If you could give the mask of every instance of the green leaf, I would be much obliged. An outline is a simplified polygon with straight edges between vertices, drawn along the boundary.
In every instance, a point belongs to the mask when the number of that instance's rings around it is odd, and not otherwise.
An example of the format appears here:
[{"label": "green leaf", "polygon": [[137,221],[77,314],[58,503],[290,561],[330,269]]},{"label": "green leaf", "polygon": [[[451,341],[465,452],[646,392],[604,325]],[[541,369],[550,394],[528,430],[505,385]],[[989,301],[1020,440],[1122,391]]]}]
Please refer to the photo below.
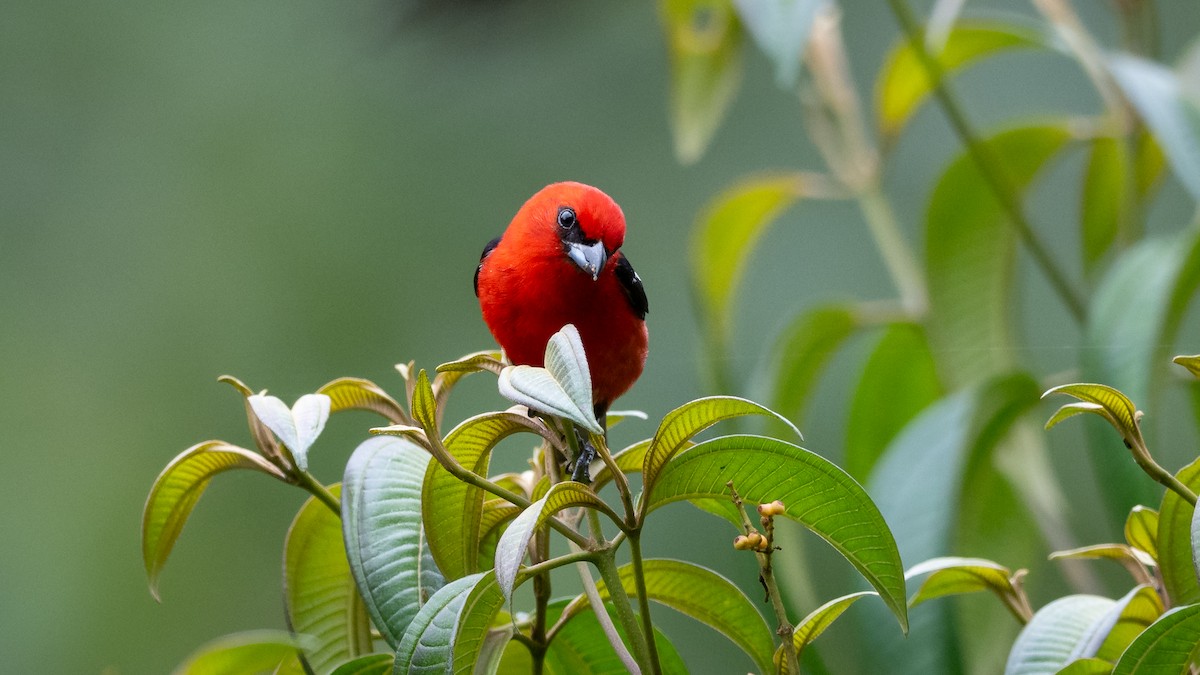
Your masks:
[{"label": "green leaf", "polygon": [[[447,579],[454,579],[479,570],[478,561],[479,528],[484,496],[483,490],[460,481],[437,462],[430,462],[425,475],[421,501],[422,517],[429,546],[438,567]],[[517,432],[536,432],[535,423],[523,414],[508,412],[493,412],[478,415],[463,421],[448,434],[443,443],[448,453],[465,468],[479,475],[487,475],[491,451],[500,441]]]},{"label": "green leaf", "polygon": [[780,174],[751,178],[728,189],[707,205],[694,226],[690,257],[693,292],[716,349],[731,340],[734,300],[755,245],[771,224],[802,195],[801,177],[795,174]]},{"label": "green leaf", "polygon": [[1154,560],[1145,552],[1125,544],[1098,544],[1061,551],[1056,551],[1050,554],[1049,559],[1053,560],[1066,559],[1107,559],[1117,562],[1129,570],[1136,580],[1142,581],[1149,577],[1145,567],[1154,564]]},{"label": "green leaf", "polygon": [[890,530],[870,497],[851,477],[831,462],[803,448],[772,438],[736,435],[717,438],[700,443],[667,464],[656,484],[648,488],[647,511],[675,501],[703,498],[727,498],[729,490],[725,483],[731,482],[746,502],[763,503],[781,499],[786,508],[784,516],[800,523],[826,541],[847,559],[880,594],[886,604],[895,614],[902,628],[907,630],[907,612],[902,563]]},{"label": "green leaf", "polygon": [[691,164],[701,157],[724,116],[740,84],[742,31],[729,0],[659,0],[659,11],[664,29],[670,64],[670,120],[676,156],[682,163]]},{"label": "green leaf", "polygon": [[1111,56],[1108,61],[1109,69],[1117,83],[1156,137],[1179,180],[1195,199],[1200,200],[1200,107],[1181,86],[1177,75],[1165,66],[1133,55],[1120,54]]},{"label": "green leaf", "polygon": [[[343,543],[341,519],[319,500],[310,497],[301,508],[288,531],[285,543],[284,568],[284,589],[285,611],[289,627],[294,633],[313,636],[314,644],[303,651],[305,659],[310,668],[319,673],[327,672],[347,659],[370,653],[372,649],[369,618],[352,576]],[[339,484],[328,488],[336,498],[342,491]]]},{"label": "green leaf", "polygon": [[773,362],[770,371],[773,375],[773,389],[771,397],[771,407],[787,418],[799,421],[814,390],[820,373],[844,342],[863,325],[854,306],[835,304],[814,307],[799,314],[785,330],[773,349]]},{"label": "green leaf", "polygon": [[498,375],[504,366],[501,352],[494,350],[486,350],[468,354],[456,360],[439,365],[436,370],[437,374],[452,373],[472,373],[482,371],[488,371]]},{"label": "green leaf", "polygon": [[[881,69],[876,86],[877,122],[885,141],[889,141],[899,134],[911,116],[932,91],[931,83],[908,41],[903,41],[892,50]],[[963,21],[952,28],[940,52],[933,55],[947,77],[987,57],[1006,51],[1046,47],[1046,38],[1021,26],[999,22]]]},{"label": "green leaf", "polygon": [[323,430],[331,409],[331,398],[324,394],[306,394],[297,399],[290,410],[283,401],[276,397],[263,394],[248,397],[248,401],[255,413],[265,426],[269,428],[291,452],[297,467],[302,471],[307,471],[307,451]]},{"label": "green leaf", "polygon": [[[431,462],[425,473],[425,483],[421,490],[421,516],[434,558],[446,579],[455,579],[479,570],[479,552],[480,520],[484,503],[484,490],[462,482],[437,462]],[[459,464],[480,476],[486,476],[493,448],[500,442],[519,431],[536,432],[535,423],[523,414],[512,412],[490,412],[466,419],[445,437],[444,446]]]},{"label": "green leaf", "polygon": [[195,651],[186,661],[173,671],[173,675],[224,675],[228,673],[250,673],[272,670],[287,658],[295,655],[307,638],[292,635],[284,631],[258,630],[227,635],[207,643]]},{"label": "green leaf", "polygon": [[330,413],[348,410],[361,410],[378,414],[394,424],[408,420],[408,416],[404,411],[400,404],[375,383],[365,379],[349,377],[344,377],[329,382],[317,390],[317,394],[323,394],[329,397],[331,402]]},{"label": "green leaf", "polygon": [[[748,400],[729,396],[715,396],[693,400],[669,412],[663,419],[646,452],[643,465],[643,493],[650,494],[660,474],[676,454],[684,449],[692,437],[718,422],[741,416],[758,415],[773,417],[784,423],[802,438],[800,432],[789,421],[770,409]],[[639,517],[644,520],[645,508]]]},{"label": "green leaf", "polygon": [[486,500],[483,505],[479,528],[479,569],[490,569],[494,564],[496,549],[500,537],[510,522],[523,510],[501,498]]},{"label": "green leaf", "polygon": [[542,526],[548,518],[566,508],[581,506],[597,510],[619,523],[621,519],[586,485],[571,480],[554,485],[546,495],[533,503],[515,518],[501,537],[496,549],[495,575],[505,599],[508,600],[516,582],[517,572],[525,556],[529,542],[538,528]]},{"label": "green leaf", "polygon": [[776,82],[781,88],[789,89],[796,85],[801,63],[817,12],[826,4],[824,0],[734,0],[734,5],[740,18],[759,47],[775,66]]},{"label": "green leaf", "polygon": [[490,573],[477,573],[450,581],[435,593],[422,607],[406,631],[396,653],[394,672],[400,674],[451,673],[454,646],[454,637],[459,617],[470,595],[485,577],[492,577]]},{"label": "green leaf", "polygon": [[1073,405],[1070,412],[1062,415],[1056,413],[1046,425],[1047,430],[1061,420],[1082,412],[1092,412],[1100,414],[1110,422],[1122,437],[1131,441],[1138,436],[1137,420],[1140,416],[1135,406],[1130,399],[1117,389],[1106,385],[1081,383],[1062,385],[1046,391],[1043,397],[1053,394],[1066,394],[1092,405],[1084,406]]},{"label": "green leaf", "polygon": [[447,583],[422,607],[405,633],[396,653],[395,673],[442,673],[460,675],[476,672],[477,665],[484,661],[491,663],[496,650],[503,651],[502,639],[491,635],[491,628],[505,601],[492,572],[470,575]]},{"label": "green leaf", "polygon": [[386,675],[392,672],[394,661],[394,654],[370,654],[353,659],[342,664],[332,671],[331,675]]},{"label": "green leaf", "polygon": [[1195,376],[1200,379],[1200,355],[1190,356],[1184,356],[1177,356],[1172,359],[1173,362],[1185,368]]},{"label": "green leaf", "polygon": [[249,399],[255,393],[236,377],[228,375],[221,375],[217,381],[231,385],[243,395],[243,401],[248,423],[256,447],[263,456],[269,458],[276,458],[281,456],[278,444],[273,434],[262,422],[254,411]]},{"label": "green leaf", "polygon": [[432,439],[438,436],[438,422],[436,402],[436,397],[433,391],[426,371],[421,369],[414,383],[411,398],[412,417],[424,430],[427,436]]},{"label": "green leaf", "polygon": [[[1092,298],[1082,351],[1083,376],[1093,382],[1102,382],[1120,390],[1147,410],[1157,410],[1157,384],[1165,374],[1169,353],[1182,318],[1200,281],[1200,230],[1190,229],[1176,235],[1143,240],[1117,258]],[[1115,525],[1121,523],[1134,505],[1155,503],[1160,489],[1142,473],[1135,463],[1126,461],[1097,461],[1094,465],[1107,509]],[[1100,429],[1089,429],[1090,446],[1099,457],[1117,457],[1104,452],[1125,454],[1116,441]]]},{"label": "green leaf", "polygon": [[1113,664],[1102,659],[1094,658],[1077,659],[1056,673],[1059,675],[1108,675],[1112,672]]},{"label": "green leaf", "polygon": [[982,591],[991,591],[1003,600],[1015,593],[1011,580],[1012,574],[1011,570],[993,561],[979,558],[943,557],[924,561],[910,568],[905,575],[906,581],[925,574],[930,574],[909,601],[910,608],[930,599]]},{"label": "green leaf", "polygon": [[847,422],[845,468],[855,478],[864,481],[887,446],[903,427],[921,411],[940,397],[941,389],[933,356],[922,326],[908,323],[895,323],[888,326],[868,357],[853,395]]},{"label": "green leaf", "polygon": [[545,368],[524,365],[508,366],[502,370],[499,379],[499,391],[502,396],[536,411],[564,418],[595,434],[604,434],[603,430],[595,416],[592,398],[592,387],[589,369],[581,340],[575,327],[569,324],[552,336],[547,346],[544,359]]},{"label": "green leaf", "polygon": [[[806,616],[795,628],[793,635],[793,645],[798,654],[802,652],[804,648],[818,637],[857,600],[867,596],[879,596],[873,591],[864,591],[843,596],[827,602]],[[789,673],[782,645],[775,652],[773,658],[773,666],[783,675]]]},{"label": "green leaf", "polygon": [[237,468],[254,469],[283,480],[282,472],[259,455],[245,449],[215,440],[200,443],[186,450],[172,460],[157,477],[150,491],[144,509],[142,523],[142,554],[150,591],[156,600],[161,600],[158,591],[158,577],[188,517],[213,476],[227,470]]},{"label": "green leaf", "polygon": [[[645,559],[643,563],[643,572],[648,598],[704,623],[726,636],[754,660],[757,667],[764,673],[772,670],[771,660],[774,643],[772,632],[754,605],[731,581],[711,570],[688,562],[668,559]],[[632,563],[617,569],[625,593],[636,596],[637,590]],[[565,611],[569,618],[590,609],[586,595],[579,595],[567,607]],[[596,583],[601,599],[607,600],[610,596],[603,581]]]},{"label": "green leaf", "polygon": [[[925,225],[926,265],[930,296],[929,337],[945,378],[953,388],[1013,369],[1015,349],[1013,328],[1017,323],[1012,314],[1017,237],[990,185],[980,173],[971,154],[964,152],[943,173],[929,202]],[[1015,189],[1024,190],[1039,171],[1070,140],[1070,132],[1060,124],[1019,128],[1005,131],[985,140],[991,155],[1003,167]]]},{"label": "green leaf", "polygon": [[[582,673],[593,675],[627,675],[628,671],[613,650],[594,613],[588,608],[571,615],[554,635],[546,654],[545,663],[546,672],[550,675],[576,675]],[[663,674],[685,675],[689,672],[672,643],[662,632],[655,628],[654,634]],[[546,624],[551,625],[557,621],[567,603],[566,599],[549,604]],[[619,635],[628,647],[629,641],[621,622],[617,620],[615,610],[606,604],[605,608],[613,619],[613,623]],[[530,672],[528,668],[521,672]]]},{"label": "green leaf", "polygon": [[[947,555],[970,505],[966,497],[968,481],[986,481],[984,485],[1004,485],[991,467],[996,446],[1008,434],[1019,414],[1037,404],[1038,384],[1025,374],[997,377],[943,398],[925,409],[894,438],[872,471],[867,488],[893,529],[903,559],[920,561]],[[874,669],[891,668],[893,673],[956,672],[958,656],[944,645],[959,644],[946,603],[940,603],[913,614],[912,634],[905,642],[882,633],[875,641],[871,659]],[[979,474],[971,467],[985,467],[993,473]]]},{"label": "green leaf", "polygon": [[1093,631],[1089,641],[1078,649],[1077,656],[1082,657],[1094,656],[1110,662],[1115,662],[1132,641],[1163,613],[1163,604],[1157,592],[1150,585],[1139,585],[1115,603],[1104,619],[1093,626]]},{"label": "green leaf", "polygon": [[1112,671],[1113,675],[1152,675],[1171,673],[1184,673],[1195,657],[1200,641],[1200,605],[1189,605],[1176,608],[1164,614],[1134,639],[1123,653]]},{"label": "green leaf", "polygon": [[1010,652],[1004,675],[1031,675],[1057,671],[1070,663],[1078,646],[1087,639],[1094,624],[1103,620],[1106,613],[1114,604],[1113,600],[1091,595],[1071,595],[1053,600],[1037,612],[1032,619],[1022,630]]},{"label": "green leaf", "polygon": [[405,439],[377,436],[361,443],[351,456],[345,471],[342,500],[344,540],[351,571],[373,622],[389,645],[395,648],[420,607],[444,582],[429,551],[422,524],[420,497],[430,456],[424,449]]},{"label": "green leaf", "polygon": [[1081,192],[1081,237],[1084,269],[1092,273],[1117,239],[1129,197],[1126,193],[1127,177],[1130,167],[1123,139],[1107,136],[1098,136],[1092,140],[1083,180],[1083,188]]},{"label": "green leaf", "polygon": [[1153,561],[1158,559],[1157,539],[1159,516],[1158,511],[1139,505],[1132,509],[1126,521],[1124,532],[1126,540],[1129,545],[1147,553]]}]

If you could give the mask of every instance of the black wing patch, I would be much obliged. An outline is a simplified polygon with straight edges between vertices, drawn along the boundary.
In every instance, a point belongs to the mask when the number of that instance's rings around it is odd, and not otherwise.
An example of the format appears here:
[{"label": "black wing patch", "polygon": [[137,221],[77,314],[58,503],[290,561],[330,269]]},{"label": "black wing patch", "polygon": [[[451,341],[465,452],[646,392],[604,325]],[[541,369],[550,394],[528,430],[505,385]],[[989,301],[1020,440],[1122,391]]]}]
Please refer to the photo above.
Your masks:
[{"label": "black wing patch", "polygon": [[478,286],[479,276],[484,259],[496,248],[501,240],[501,237],[496,237],[485,246],[480,257],[480,262],[475,271],[474,276],[474,287],[477,298],[479,294]]},{"label": "black wing patch", "polygon": [[637,316],[644,320],[648,310],[648,300],[641,279],[634,270],[627,257],[622,253],[618,259],[615,270],[617,278],[632,308]]}]

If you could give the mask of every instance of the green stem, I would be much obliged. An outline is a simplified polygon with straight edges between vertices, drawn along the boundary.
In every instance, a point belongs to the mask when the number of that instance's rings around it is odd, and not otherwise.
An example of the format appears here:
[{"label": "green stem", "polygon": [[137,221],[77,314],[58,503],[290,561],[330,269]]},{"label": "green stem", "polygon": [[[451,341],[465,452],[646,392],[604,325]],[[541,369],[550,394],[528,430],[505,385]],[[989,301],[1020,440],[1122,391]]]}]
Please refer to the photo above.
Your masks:
[{"label": "green stem", "polygon": [[657,660],[651,660],[648,639],[643,632],[619,577],[612,550],[598,556],[595,563],[605,583],[611,601],[619,619],[627,634],[636,660],[643,670],[647,670],[654,675],[660,675],[661,669]]},{"label": "green stem", "polygon": [[1165,469],[1153,459],[1143,441],[1139,438],[1134,441],[1132,449],[1134,458],[1138,465],[1153,479],[1179,495],[1193,506],[1197,506],[1197,495],[1189,488],[1181,482],[1171,473]]},{"label": "green stem", "polygon": [[941,66],[926,48],[921,29],[910,8],[905,0],[888,0],[890,6],[908,40],[910,46],[933,85],[935,95],[955,131],[978,167],[981,175],[992,190],[1001,208],[1007,213],[1009,221],[1032,256],[1077,323],[1082,324],[1086,318],[1085,304],[1058,267],[1026,217],[1016,191],[991,148],[978,137],[967,120],[964,110],[946,84]]},{"label": "green stem", "polygon": [[915,318],[921,317],[927,310],[928,300],[924,279],[913,252],[901,232],[892,207],[877,183],[873,183],[859,195],[858,202],[880,253],[900,296],[902,307]]},{"label": "green stem", "polygon": [[[440,439],[434,437],[431,441],[435,448],[430,452],[438,462],[449,472],[461,481],[479,488],[503,499],[523,509],[528,507],[532,502],[525,497],[512,492],[463,467],[442,445]],[[588,539],[554,517],[550,517],[546,522],[554,529],[578,545],[582,548],[588,548],[589,544]]]},{"label": "green stem", "polygon": [[774,578],[771,558],[773,552],[769,550],[764,553],[756,553],[760,566],[761,578],[771,600],[772,605],[778,624],[777,634],[780,636],[789,673],[800,674],[798,656],[793,640],[794,628],[787,616],[787,612],[780,592]]},{"label": "green stem", "polygon": [[643,632],[647,639],[647,644],[653,672],[658,673],[661,668],[656,643],[653,637],[653,625],[650,610],[649,599],[645,582],[640,541],[641,530],[630,533],[629,539],[633,570]]},{"label": "green stem", "polygon": [[292,477],[297,485],[307,491],[323,503],[340,518],[341,516],[341,504],[339,499],[333,496],[331,492],[308,472],[297,469],[292,475]]}]

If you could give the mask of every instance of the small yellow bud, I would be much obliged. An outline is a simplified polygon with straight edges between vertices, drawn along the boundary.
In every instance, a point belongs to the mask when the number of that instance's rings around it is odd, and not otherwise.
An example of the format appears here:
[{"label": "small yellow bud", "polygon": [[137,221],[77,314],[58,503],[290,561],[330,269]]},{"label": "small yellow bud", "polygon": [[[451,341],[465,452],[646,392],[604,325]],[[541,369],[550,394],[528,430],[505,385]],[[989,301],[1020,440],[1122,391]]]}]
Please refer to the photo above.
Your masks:
[{"label": "small yellow bud", "polygon": [[749,548],[756,550],[760,550],[765,544],[765,539],[759,532],[752,532],[745,536],[749,543]]},{"label": "small yellow bud", "polygon": [[771,517],[783,514],[786,509],[784,504],[780,500],[776,500],[768,504],[762,504],[757,507],[760,515],[764,517]]},{"label": "small yellow bud", "polygon": [[749,550],[751,546],[749,539],[744,535],[739,535],[734,538],[733,547],[737,550]]}]

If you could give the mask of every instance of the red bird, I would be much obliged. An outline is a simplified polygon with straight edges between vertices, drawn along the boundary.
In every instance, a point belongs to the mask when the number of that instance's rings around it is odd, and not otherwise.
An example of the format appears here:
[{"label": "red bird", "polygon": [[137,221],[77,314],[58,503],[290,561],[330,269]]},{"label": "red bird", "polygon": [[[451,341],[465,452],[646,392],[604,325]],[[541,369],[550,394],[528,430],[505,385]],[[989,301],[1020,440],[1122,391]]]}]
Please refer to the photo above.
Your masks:
[{"label": "red bird", "polygon": [[644,319],[649,306],[642,282],[620,249],[625,239],[625,218],[619,206],[601,190],[576,182],[559,182],[543,188],[521,207],[503,235],[485,246],[475,277],[475,291],[480,301],[483,317],[490,330],[513,364],[543,365],[544,351],[551,336],[569,322],[578,329],[591,370],[595,413],[602,426],[610,403],[627,391],[642,373],[648,349],[648,334]]}]

